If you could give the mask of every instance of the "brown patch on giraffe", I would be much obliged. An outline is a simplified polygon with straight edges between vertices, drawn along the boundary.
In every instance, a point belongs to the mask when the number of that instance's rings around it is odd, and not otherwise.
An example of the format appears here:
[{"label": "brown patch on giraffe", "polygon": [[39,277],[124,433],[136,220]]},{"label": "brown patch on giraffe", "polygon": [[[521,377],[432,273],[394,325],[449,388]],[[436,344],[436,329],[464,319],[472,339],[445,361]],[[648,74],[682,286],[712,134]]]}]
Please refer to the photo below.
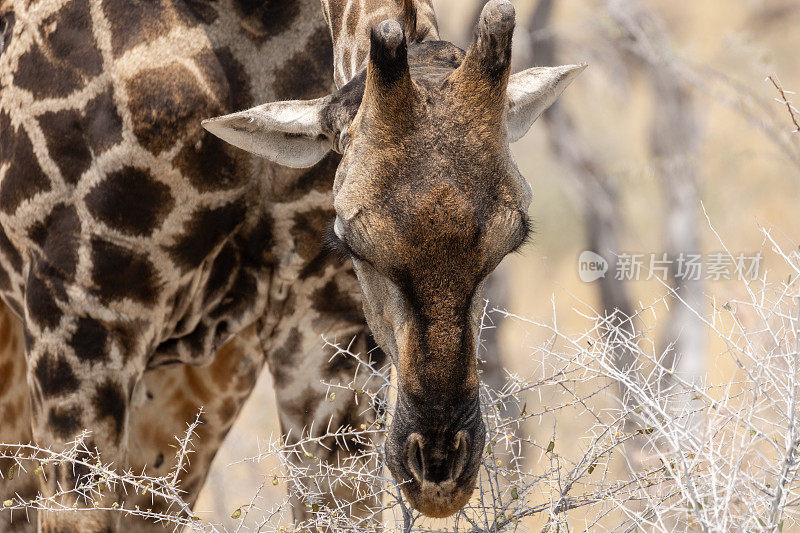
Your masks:
[{"label": "brown patch on giraffe", "polygon": [[231,235],[235,228],[241,224],[244,219],[246,212],[244,205],[240,202],[235,202],[215,208],[203,208],[196,211],[185,225],[183,233],[173,245],[169,246],[167,250],[179,266],[186,270],[195,268],[204,262],[210,255],[212,251]]},{"label": "brown patch on giraffe", "polygon": [[251,308],[253,300],[257,297],[258,282],[253,275],[245,270],[240,270],[233,283],[223,299],[217,306],[209,312],[210,319],[220,319],[228,316],[232,320],[237,320]]},{"label": "brown patch on giraffe", "polygon": [[77,326],[74,334],[67,342],[74,351],[76,356],[81,360],[90,363],[102,361],[106,359],[108,355],[106,345],[108,334],[106,327],[99,322],[91,318],[81,317],[77,321]]},{"label": "brown patch on giraffe", "polygon": [[148,170],[129,166],[125,166],[121,169],[111,173],[102,181],[93,187],[85,197],[87,209],[96,219],[125,234],[137,236],[148,236],[158,229],[174,207],[174,201],[168,186],[155,179]]},{"label": "brown patch on giraffe", "polygon": [[[181,170],[183,176],[187,177],[194,187],[201,192],[207,192],[230,189],[241,186],[248,178],[249,169],[248,158],[202,128],[190,128],[190,133],[184,140],[184,146],[173,160],[173,164]],[[218,100],[229,112],[247,107],[252,103],[250,83],[244,68],[226,46],[213,51],[205,50],[196,55],[193,60]]]},{"label": "brown patch on giraffe", "polygon": [[80,385],[80,380],[69,363],[63,355],[52,355],[44,353],[34,365],[33,373],[44,397],[49,398],[75,392]]},{"label": "brown patch on giraffe", "polygon": [[303,338],[296,326],[290,330],[284,343],[279,347],[273,350],[267,357],[268,364],[274,380],[276,388],[280,389],[286,385],[290,376],[291,370],[295,367],[294,363],[301,354],[299,352],[302,345]]},{"label": "brown patch on giraffe", "polygon": [[230,189],[241,186],[246,177],[244,170],[244,162],[238,154],[234,155],[230,153],[230,146],[204,130],[186,139],[186,144],[178,153],[172,162],[198,191],[202,193]]},{"label": "brown patch on giraffe", "polygon": [[111,41],[113,54],[117,57],[138,45],[150,42],[168,33],[177,26],[195,26],[198,22],[195,13],[181,2],[175,2],[167,0],[103,0],[102,7],[111,27]]},{"label": "brown patch on giraffe", "polygon": [[274,227],[275,223],[272,214],[268,212],[264,212],[259,217],[254,226],[238,241],[244,252],[243,259],[251,263],[259,266],[273,263],[275,260],[274,255],[272,250],[275,245]]},{"label": "brown patch on giraffe", "polygon": [[183,362],[180,357],[176,358],[173,354],[181,353],[181,346],[184,350],[188,350],[193,357],[197,357],[206,355],[206,347],[211,344],[213,333],[205,323],[199,322],[193,330],[180,338],[170,339],[160,344],[157,355],[165,359],[158,359],[154,356],[151,364],[158,365],[167,362]]},{"label": "brown patch on giraffe", "polygon": [[204,50],[194,57],[194,62],[201,71],[214,92],[219,95],[219,99],[226,105],[229,111],[237,111],[253,105],[253,100],[250,79],[244,66],[234,55],[229,47],[220,47],[212,51]]},{"label": "brown patch on giraffe", "polygon": [[303,49],[295,54],[286,61],[283,68],[276,70],[274,88],[277,100],[311,99],[321,97],[327,94],[327,88],[332,86],[333,60],[333,49],[329,29],[321,27],[312,34]]},{"label": "brown patch on giraffe", "polygon": [[113,95],[113,91],[111,87],[88,102],[84,113],[83,128],[90,148],[94,154],[99,154],[116,145],[122,140],[122,120],[119,114]]},{"label": "brown patch on giraffe", "polygon": [[17,401],[19,402],[11,402],[4,405],[0,402],[0,419],[4,420],[13,421],[19,421],[20,417],[23,412],[22,409],[24,405],[24,402]]},{"label": "brown patch on giraffe", "polygon": [[73,109],[45,113],[39,116],[38,120],[46,140],[48,152],[60,170],[64,179],[71,184],[76,184],[90,165],[94,157],[120,141],[122,137],[122,123],[109,88],[88,103],[84,111]]},{"label": "brown patch on giraffe", "polygon": [[342,53],[342,57],[340,63],[345,68],[349,69],[351,64],[352,58],[352,52],[350,48],[346,48]]},{"label": "brown patch on giraffe", "polygon": [[90,166],[92,159],[92,154],[86,142],[81,124],[83,116],[78,110],[69,109],[61,111],[44,113],[38,119],[46,140],[48,151],[59,168],[65,181],[72,184],[76,184],[82,175]]},{"label": "brown patch on giraffe", "polygon": [[330,280],[322,287],[314,291],[311,295],[311,300],[313,308],[323,316],[315,321],[314,327],[324,331],[324,326],[330,324],[338,322],[363,323],[363,315],[361,311],[362,307],[360,302],[353,298],[353,296],[341,290],[336,280]]},{"label": "brown patch on giraffe", "polygon": [[49,191],[51,187],[50,182],[45,175],[34,153],[32,144],[28,135],[21,127],[13,131],[5,114],[0,112],[0,160],[11,162],[0,185],[0,209],[7,214],[13,214],[23,201],[33,198],[36,194]]},{"label": "brown patch on giraffe", "polygon": [[232,423],[239,411],[240,404],[234,398],[230,398],[225,399],[220,408],[219,414],[221,419],[224,421]]},{"label": "brown patch on giraffe", "polygon": [[[316,390],[311,386],[307,386],[302,393],[298,395],[296,400],[291,402],[287,402],[281,405],[283,413],[290,418],[301,427],[307,428],[311,428],[315,413],[319,405],[325,398],[324,394]],[[325,425],[319,426],[315,429],[324,431]]]},{"label": "brown patch on giraffe", "polygon": [[164,464],[164,460],[165,458],[163,453],[159,452],[154,461],[152,465],[153,468],[158,469]]},{"label": "brown patch on giraffe", "polygon": [[103,301],[121,300],[127,298],[146,304],[155,302],[158,292],[158,275],[157,271],[146,255],[107,241],[95,237],[91,239],[92,279],[95,285],[95,291]]},{"label": "brown patch on giraffe", "polygon": [[[197,416],[201,405],[187,398],[185,394],[177,389],[171,396],[168,401],[171,410],[176,418],[184,424],[193,422]],[[174,446],[174,434],[169,434],[165,433],[159,435],[159,448],[169,449],[169,446]],[[186,367],[187,369],[192,369],[195,367]],[[183,375],[185,380],[187,375]]]},{"label": "brown patch on giraffe", "polygon": [[[9,347],[8,345],[14,340],[15,336],[13,332],[11,319],[8,313],[2,313],[0,320],[0,351],[4,351]],[[0,375],[2,375],[1,371]]]},{"label": "brown patch on giraffe", "polygon": [[147,328],[147,322],[143,320],[135,319],[134,320],[118,321],[104,324],[108,330],[110,339],[111,337],[119,348],[122,354],[124,363],[128,361],[130,357],[137,353],[144,337],[143,333]]},{"label": "brown patch on giraffe", "polygon": [[219,15],[213,5],[217,0],[185,0],[190,10],[205,24],[213,24],[217,19]]},{"label": "brown patch on giraffe", "polygon": [[231,377],[235,375],[235,368],[244,356],[235,342],[232,341],[225,344],[218,352],[209,370],[213,382],[220,390],[224,390],[226,385]]},{"label": "brown patch on giraffe", "polygon": [[[4,372],[0,372],[0,376],[4,373],[10,378],[15,369],[13,363],[15,359],[14,355],[21,354],[20,338],[21,324],[19,320],[12,315],[9,308],[0,304],[0,313],[2,316],[2,322],[0,322],[0,351],[7,353],[6,362],[8,367]],[[26,366],[23,360],[19,368],[19,378],[25,379],[26,370]]]},{"label": "brown patch on giraffe", "polygon": [[144,71],[127,81],[127,89],[129,96],[129,106],[133,119],[135,135],[145,148],[157,155],[173,146],[189,132],[200,131],[200,120],[221,112],[221,107],[210,100],[208,95],[202,89],[194,75],[185,66],[178,64]]},{"label": "brown patch on giraffe", "polygon": [[237,382],[239,390],[251,390],[256,385],[259,375],[260,365],[253,361],[248,359],[245,363],[248,363],[245,369],[240,369],[237,373],[238,378]]},{"label": "brown patch on giraffe", "polygon": [[108,379],[96,387],[91,401],[95,411],[95,416],[97,420],[108,421],[113,429],[112,437],[118,445],[123,433],[127,410],[127,399],[120,384]]},{"label": "brown patch on giraffe", "polygon": [[51,408],[48,415],[47,424],[56,436],[62,439],[69,439],[73,437],[82,429],[83,425],[81,415],[81,408],[78,406],[67,406],[59,405]]},{"label": "brown patch on giraffe", "polygon": [[73,0],[64,4],[63,8],[45,19],[40,27],[44,28],[42,45],[33,47],[20,58],[14,78],[14,85],[31,92],[34,97],[38,99],[49,97],[65,97],[84,86],[89,79],[100,74],[102,70],[102,58],[96,46],[91,29],[92,25],[88,0]]},{"label": "brown patch on giraffe", "polygon": [[44,220],[30,228],[29,235],[40,247],[42,251],[42,256],[47,265],[48,269],[52,269],[65,279],[71,281],[74,277],[77,269],[79,240],[81,231],[81,226],[77,211],[73,205],[57,204]]},{"label": "brown patch on giraffe", "polygon": [[335,216],[333,209],[327,208],[316,208],[307,211],[296,213],[293,218],[293,223],[291,232],[295,242],[296,253],[306,261],[318,260],[326,258],[330,255],[327,249],[323,246],[322,237],[326,232],[328,226]]},{"label": "brown patch on giraffe", "polygon": [[247,35],[257,42],[262,42],[268,37],[274,37],[292,28],[292,23],[300,13],[300,2],[296,0],[266,1],[260,0],[234,0],[234,5],[242,16],[241,25]]},{"label": "brown patch on giraffe", "polygon": [[45,274],[42,271],[41,265],[37,264],[31,271],[27,279],[25,295],[25,302],[29,317],[40,327],[51,330],[56,328],[59,324],[63,314],[52,294],[53,284],[55,277],[50,273]]}]

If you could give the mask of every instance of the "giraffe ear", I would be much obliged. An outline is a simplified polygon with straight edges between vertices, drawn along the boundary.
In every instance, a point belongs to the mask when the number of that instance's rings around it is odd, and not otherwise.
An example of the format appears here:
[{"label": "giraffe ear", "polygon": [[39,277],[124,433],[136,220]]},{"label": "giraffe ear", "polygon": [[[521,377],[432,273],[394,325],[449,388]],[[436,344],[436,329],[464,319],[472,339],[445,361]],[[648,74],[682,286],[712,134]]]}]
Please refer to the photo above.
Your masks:
[{"label": "giraffe ear", "polygon": [[202,121],[203,127],[211,133],[235,146],[279,164],[295,168],[306,168],[315,165],[333,148],[333,135],[325,130],[323,123],[323,113],[330,100],[330,96],[319,99],[304,101],[285,101],[265,104],[243,111]]},{"label": "giraffe ear", "polygon": [[507,126],[509,142],[513,142],[521,138],[530,128],[533,123],[546,109],[550,107],[571,82],[586,68],[586,64],[580,65],[569,65],[554,67],[534,67],[510,76],[507,91],[508,108],[507,119]]}]

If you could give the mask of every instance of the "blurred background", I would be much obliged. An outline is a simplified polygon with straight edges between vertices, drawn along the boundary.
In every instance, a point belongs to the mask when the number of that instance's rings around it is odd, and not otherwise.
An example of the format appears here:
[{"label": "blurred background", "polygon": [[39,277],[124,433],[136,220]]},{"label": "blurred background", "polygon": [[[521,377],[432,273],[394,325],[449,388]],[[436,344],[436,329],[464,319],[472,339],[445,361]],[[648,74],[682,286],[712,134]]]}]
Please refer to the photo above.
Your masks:
[{"label": "blurred background", "polygon": [[[786,269],[764,244],[763,228],[793,248],[800,239],[800,136],[776,86],[800,90],[800,0],[618,0],[518,0],[514,56],[515,71],[532,66],[587,62],[590,66],[512,150],[521,171],[535,190],[530,212],[536,231],[531,243],[501,264],[488,295],[494,305],[521,316],[549,322],[556,316],[561,329],[578,331],[586,325],[581,311],[619,309],[630,315],[672,288],[704,316],[740,296],[744,285],[736,280],[706,279],[710,258],[725,247],[734,254],[763,254],[759,271]],[[230,464],[258,453],[266,438],[280,434],[269,373],[265,373],[216,459],[197,507],[199,517],[234,525],[230,512],[247,502],[274,464]],[[723,351],[683,306],[662,306],[660,320],[653,320],[648,341],[674,361],[676,370],[687,378],[723,382],[735,376],[735,366],[714,356]],[[513,321],[500,321],[486,357],[521,375],[529,371],[532,352],[544,339]],[[434,0],[442,37],[466,48],[482,2],[475,0]],[[530,421],[523,430],[532,440],[548,442],[555,429],[564,443],[579,443],[583,426],[580,418],[545,420]],[[680,255],[702,253],[703,272],[699,280],[677,280],[674,270],[646,279],[651,255],[667,258],[674,269]],[[610,264],[606,277],[587,283],[579,277],[578,258],[585,249],[594,251]],[[614,280],[621,254],[645,254],[640,280]],[[266,505],[282,501],[287,487],[267,483],[262,492]],[[541,528],[541,519],[532,519],[521,530]],[[538,469],[539,454],[528,456],[530,470]],[[502,371],[488,371],[488,379],[502,379]],[[800,105],[800,97],[786,93],[786,97]],[[529,403],[548,401],[533,394]],[[579,512],[574,525],[583,529]]]}]

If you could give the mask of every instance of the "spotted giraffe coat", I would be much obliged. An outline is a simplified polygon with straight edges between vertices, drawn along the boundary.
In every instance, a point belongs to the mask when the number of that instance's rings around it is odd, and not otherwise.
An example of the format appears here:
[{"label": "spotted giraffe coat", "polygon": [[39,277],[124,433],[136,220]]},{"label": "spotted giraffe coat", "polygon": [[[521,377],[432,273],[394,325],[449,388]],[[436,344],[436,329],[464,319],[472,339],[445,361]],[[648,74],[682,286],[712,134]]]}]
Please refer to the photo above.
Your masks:
[{"label": "spotted giraffe coat", "polygon": [[[367,343],[358,286],[350,265],[325,252],[320,238],[333,216],[331,192],[338,155],[331,154],[313,168],[301,171],[279,167],[227,146],[201,129],[200,120],[272,100],[319,97],[332,89],[331,37],[317,0],[254,2],[242,0],[1,0],[0,13],[5,27],[0,65],[0,291],[3,302],[3,330],[9,332],[0,357],[0,442],[28,441],[56,447],[86,427],[92,429],[91,441],[107,459],[164,472],[172,466],[170,442],[202,404],[205,412],[198,454],[184,480],[190,502],[197,497],[209,464],[266,361],[274,376],[282,429],[297,434],[317,420],[333,419],[336,427],[370,421],[345,394],[328,403],[321,380],[350,382],[355,363],[323,352],[320,335]],[[65,515],[42,516],[43,529],[99,531],[109,526],[109,517],[73,518]],[[20,489],[20,480],[0,482],[0,496]],[[67,470],[54,472],[50,480],[75,482]],[[372,350],[372,363],[383,365],[383,353]],[[36,489],[26,485],[20,493],[30,495]],[[296,505],[295,515],[301,519],[305,510]],[[329,460],[344,452],[333,447]],[[0,530],[10,518],[0,514]]]}]

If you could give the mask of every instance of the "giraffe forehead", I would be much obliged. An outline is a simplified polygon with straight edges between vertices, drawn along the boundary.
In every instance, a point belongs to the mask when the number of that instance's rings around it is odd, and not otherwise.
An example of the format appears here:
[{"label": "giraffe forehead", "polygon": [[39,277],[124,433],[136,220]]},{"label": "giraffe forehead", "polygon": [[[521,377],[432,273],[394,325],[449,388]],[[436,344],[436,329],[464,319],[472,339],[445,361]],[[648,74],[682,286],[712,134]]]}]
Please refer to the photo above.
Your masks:
[{"label": "giraffe forehead", "polygon": [[484,219],[489,207],[450,187],[440,185],[431,187],[418,183],[415,191],[407,195],[395,194],[377,210],[385,225],[377,228],[395,234],[398,241],[422,252],[435,247],[461,244],[467,241],[477,242],[477,237],[485,223]]},{"label": "giraffe forehead", "polygon": [[471,195],[450,183],[432,183],[419,180],[406,187],[395,187],[384,197],[375,196],[370,204],[363,206],[358,215],[348,222],[348,242],[392,278],[402,269],[412,277],[434,270],[457,284],[464,282],[463,275],[480,270],[489,257],[495,255],[492,251],[494,244],[491,229],[509,210],[499,197],[488,195]]},{"label": "giraffe forehead", "polygon": [[[357,211],[356,207],[384,206],[411,216],[438,217],[447,215],[454,219],[461,219],[473,212],[486,212],[505,206],[512,208],[522,203],[523,188],[519,186],[522,178],[511,160],[508,147],[478,128],[450,129],[444,126],[439,129],[427,125],[406,135],[388,136],[384,140],[370,135],[353,147],[341,170],[341,187],[337,188],[336,201],[337,210],[348,218]],[[351,208],[340,211],[346,204]]]}]

